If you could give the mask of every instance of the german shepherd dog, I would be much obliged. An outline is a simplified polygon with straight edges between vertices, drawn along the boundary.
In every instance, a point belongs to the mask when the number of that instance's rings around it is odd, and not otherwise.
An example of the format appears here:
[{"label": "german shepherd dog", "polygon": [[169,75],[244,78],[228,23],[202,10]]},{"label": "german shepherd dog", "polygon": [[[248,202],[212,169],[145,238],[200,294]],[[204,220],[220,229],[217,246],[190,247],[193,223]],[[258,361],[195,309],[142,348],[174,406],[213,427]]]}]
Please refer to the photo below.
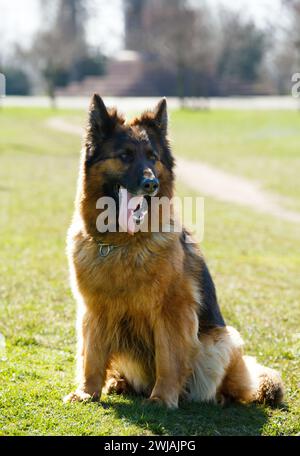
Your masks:
[{"label": "german shepherd dog", "polygon": [[[111,392],[121,393],[129,391],[146,396],[150,402],[157,402],[176,409],[180,400],[223,402],[228,399],[244,402],[279,403],[283,398],[283,385],[280,376],[276,371],[258,364],[254,358],[243,355],[243,342],[238,332],[225,324],[217,300],[214,284],[205,262],[195,242],[187,242],[188,233],[184,228],[179,232],[163,230],[160,222],[158,233],[147,230],[134,232],[128,219],[140,208],[141,199],[146,199],[150,207],[153,196],[172,198],[174,182],[174,160],[168,139],[167,101],[163,98],[153,111],[147,111],[129,123],[114,109],[107,109],[99,95],[95,94],[91,102],[84,150],[82,154],[74,216],[68,235],[68,253],[72,289],[78,305],[78,388],[66,397],[65,401],[83,401],[100,398],[102,391],[107,394]],[[114,199],[118,216],[114,230],[99,232],[96,222],[100,212],[97,206],[98,199],[105,196]],[[126,189],[129,200],[137,196],[138,202],[130,209],[122,208],[118,196],[120,189]],[[120,229],[120,213],[128,223],[125,231]]]}]

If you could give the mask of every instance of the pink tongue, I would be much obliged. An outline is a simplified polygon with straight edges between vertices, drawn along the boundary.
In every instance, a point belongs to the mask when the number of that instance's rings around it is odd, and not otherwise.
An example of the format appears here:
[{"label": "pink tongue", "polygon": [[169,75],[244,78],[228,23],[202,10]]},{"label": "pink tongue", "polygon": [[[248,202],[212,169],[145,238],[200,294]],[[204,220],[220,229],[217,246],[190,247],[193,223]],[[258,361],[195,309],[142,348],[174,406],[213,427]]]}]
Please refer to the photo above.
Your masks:
[{"label": "pink tongue", "polygon": [[137,227],[133,218],[134,212],[138,206],[142,204],[143,199],[143,195],[139,196],[134,195],[127,191],[127,189],[121,188],[119,195],[120,206],[119,211],[119,221],[120,231],[127,232],[132,235],[137,231]]}]

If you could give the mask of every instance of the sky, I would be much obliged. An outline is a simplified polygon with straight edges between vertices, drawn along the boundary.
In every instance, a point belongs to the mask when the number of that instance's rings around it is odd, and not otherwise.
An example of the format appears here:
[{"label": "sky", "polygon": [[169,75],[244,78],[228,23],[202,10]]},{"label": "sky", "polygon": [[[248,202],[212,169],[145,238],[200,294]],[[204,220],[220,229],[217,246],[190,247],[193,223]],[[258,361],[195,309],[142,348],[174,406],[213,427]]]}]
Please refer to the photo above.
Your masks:
[{"label": "sky", "polygon": [[[11,44],[16,42],[29,47],[35,32],[40,26],[41,4],[41,0],[0,0],[0,53],[5,53],[5,47],[8,48]],[[97,0],[94,0],[95,7],[94,10],[94,15],[89,22],[89,26],[87,32],[89,42],[94,45],[103,47],[106,52],[111,54],[122,48],[122,41],[124,29],[123,27],[122,0],[117,0],[101,1],[101,20],[100,17],[100,9],[97,5]]]},{"label": "sky", "polygon": [[[35,31],[40,27],[40,0],[0,0],[0,54],[6,54],[12,44],[16,42],[25,46],[29,46],[32,41]],[[90,20],[87,32],[88,40],[92,45],[99,45],[104,52],[112,55],[122,48],[124,30],[122,8],[121,9],[122,0],[117,0],[101,1],[101,19],[100,16],[100,9],[97,5],[97,0],[94,0],[95,6],[95,16]],[[259,25],[263,25],[269,21],[279,19],[280,15],[280,0],[207,0],[203,2],[214,7],[217,5],[222,4],[233,9],[242,11],[248,15],[253,17]],[[191,0],[197,3],[201,0]]]}]

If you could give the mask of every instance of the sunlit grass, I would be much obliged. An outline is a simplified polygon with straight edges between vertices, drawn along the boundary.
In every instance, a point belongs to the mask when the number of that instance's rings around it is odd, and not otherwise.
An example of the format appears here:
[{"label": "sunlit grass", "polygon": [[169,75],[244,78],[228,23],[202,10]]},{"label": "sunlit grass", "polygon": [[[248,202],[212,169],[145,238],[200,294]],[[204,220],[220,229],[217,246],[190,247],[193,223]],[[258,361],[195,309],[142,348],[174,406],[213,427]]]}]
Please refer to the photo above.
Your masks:
[{"label": "sunlit grass", "polygon": [[300,142],[300,112],[284,111],[238,111],[234,111],[172,112],[171,121],[175,151],[192,159],[197,159],[219,167],[230,173],[235,173],[261,183],[262,188],[281,195],[287,198],[284,202],[286,206],[300,209],[300,156],[299,152]]}]

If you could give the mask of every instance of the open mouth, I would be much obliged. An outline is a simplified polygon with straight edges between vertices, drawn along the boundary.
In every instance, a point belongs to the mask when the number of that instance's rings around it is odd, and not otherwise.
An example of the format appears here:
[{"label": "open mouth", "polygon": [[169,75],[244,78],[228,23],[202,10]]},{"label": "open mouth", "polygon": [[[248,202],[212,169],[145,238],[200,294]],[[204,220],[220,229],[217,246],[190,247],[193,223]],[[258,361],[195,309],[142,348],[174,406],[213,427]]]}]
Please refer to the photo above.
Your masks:
[{"label": "open mouth", "polygon": [[121,186],[117,186],[118,190],[119,200],[119,225],[122,229],[130,234],[134,234],[137,230],[137,226],[141,225],[144,221],[146,215],[148,211],[148,205],[146,200],[143,195],[137,195],[130,192],[125,188]]}]

